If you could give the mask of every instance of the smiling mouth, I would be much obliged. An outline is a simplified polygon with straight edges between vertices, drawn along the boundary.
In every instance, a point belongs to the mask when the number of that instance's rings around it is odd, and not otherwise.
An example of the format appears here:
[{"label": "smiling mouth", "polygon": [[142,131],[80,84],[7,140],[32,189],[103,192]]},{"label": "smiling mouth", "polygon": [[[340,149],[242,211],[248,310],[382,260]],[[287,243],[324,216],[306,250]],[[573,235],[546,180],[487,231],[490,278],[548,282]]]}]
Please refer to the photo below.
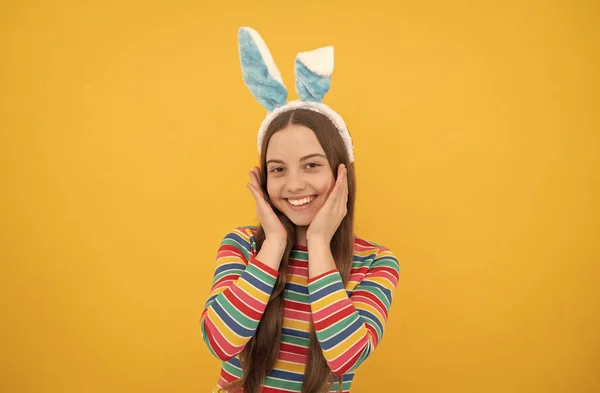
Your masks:
[{"label": "smiling mouth", "polygon": [[289,205],[295,208],[300,208],[308,206],[316,199],[316,195],[311,195],[313,196],[310,196],[298,199],[291,199],[285,198],[285,199]]}]

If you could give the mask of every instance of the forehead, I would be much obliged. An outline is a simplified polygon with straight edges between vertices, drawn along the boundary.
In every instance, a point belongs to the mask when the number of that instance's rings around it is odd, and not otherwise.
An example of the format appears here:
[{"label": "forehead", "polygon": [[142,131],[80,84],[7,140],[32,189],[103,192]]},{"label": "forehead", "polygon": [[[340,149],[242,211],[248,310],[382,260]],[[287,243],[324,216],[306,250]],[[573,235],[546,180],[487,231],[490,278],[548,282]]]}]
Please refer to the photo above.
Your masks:
[{"label": "forehead", "polygon": [[267,150],[266,159],[278,159],[288,161],[295,161],[306,155],[318,153],[326,155],[314,132],[308,127],[301,125],[292,124],[281,130],[273,134],[269,142]]}]

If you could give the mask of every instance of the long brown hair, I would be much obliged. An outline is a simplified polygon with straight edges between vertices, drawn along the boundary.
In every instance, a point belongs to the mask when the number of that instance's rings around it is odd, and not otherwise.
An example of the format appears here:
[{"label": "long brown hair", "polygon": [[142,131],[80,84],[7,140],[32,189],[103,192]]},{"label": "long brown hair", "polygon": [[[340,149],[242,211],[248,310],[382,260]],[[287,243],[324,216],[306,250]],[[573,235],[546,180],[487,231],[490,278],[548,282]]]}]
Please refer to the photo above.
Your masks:
[{"label": "long brown hair", "polygon": [[[287,245],[279,269],[279,275],[263,316],[254,335],[240,354],[243,377],[225,387],[226,391],[233,392],[242,387],[244,393],[258,393],[265,377],[273,368],[279,354],[282,331],[283,315],[284,290],[287,280],[289,255],[296,241],[294,224],[272,204],[267,192],[266,152],[271,136],[291,124],[303,125],[313,130],[328,159],[334,178],[337,178],[337,169],[340,163],[344,163],[347,169],[348,189],[347,213],[340,224],[331,241],[331,250],[336,266],[340,272],[345,287],[349,278],[353,256],[354,233],[355,179],[353,164],[349,162],[346,148],[337,128],[328,117],[308,109],[297,109],[281,113],[272,121],[266,131],[261,150],[261,182],[264,194],[287,231]],[[311,318],[309,338],[310,345],[301,393],[321,393],[328,392],[336,376],[339,382],[338,392],[342,392],[342,375],[334,376],[324,357],[316,336],[314,326]],[[264,229],[260,225],[255,235],[258,253],[265,239]]]}]

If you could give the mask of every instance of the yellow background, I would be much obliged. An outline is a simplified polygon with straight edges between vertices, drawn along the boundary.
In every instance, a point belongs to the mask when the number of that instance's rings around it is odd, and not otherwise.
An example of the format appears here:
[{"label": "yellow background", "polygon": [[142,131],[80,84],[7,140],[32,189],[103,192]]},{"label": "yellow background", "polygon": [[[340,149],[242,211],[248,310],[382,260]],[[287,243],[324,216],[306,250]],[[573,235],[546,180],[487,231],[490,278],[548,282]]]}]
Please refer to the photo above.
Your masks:
[{"label": "yellow background", "polygon": [[0,392],[208,392],[217,379],[219,365],[202,342],[198,320],[210,286],[218,242],[232,227],[256,223],[252,197],[245,187],[248,171],[257,161],[256,130],[265,113],[243,85],[237,50],[237,28],[245,24],[256,28],[266,39],[294,100],[293,62],[296,52],[333,44],[337,48],[332,90],[324,100],[345,117],[355,142],[358,183],[357,234],[392,248],[401,263],[401,279],[382,345],[358,371],[352,393],[600,392],[600,279],[599,72],[600,4],[596,1],[445,1],[292,2],[110,1],[84,2],[3,1],[0,16],[0,190]]}]

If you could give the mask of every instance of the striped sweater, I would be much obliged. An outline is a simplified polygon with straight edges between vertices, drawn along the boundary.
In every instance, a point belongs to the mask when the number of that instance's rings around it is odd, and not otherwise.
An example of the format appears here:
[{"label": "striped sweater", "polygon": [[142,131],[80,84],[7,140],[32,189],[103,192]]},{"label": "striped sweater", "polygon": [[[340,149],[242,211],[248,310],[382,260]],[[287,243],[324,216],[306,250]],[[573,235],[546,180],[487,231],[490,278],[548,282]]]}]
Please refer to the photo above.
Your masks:
[{"label": "striped sweater", "polygon": [[[375,349],[383,337],[384,329],[399,276],[399,264],[389,249],[355,236],[353,262],[349,281],[344,289],[340,273],[336,269],[308,279],[308,248],[298,245],[293,248],[289,257],[288,278],[284,293],[284,304],[281,346],[277,361],[263,382],[263,393],[300,392],[309,348],[309,322],[312,317],[319,343],[329,366],[334,373],[343,376],[343,392],[349,392],[355,371]],[[217,254],[217,264],[210,293],[202,313],[200,322],[203,339],[213,355],[222,361],[220,376],[212,393],[217,393],[226,383],[241,378],[242,372],[238,355],[254,334],[271,294],[279,273],[256,259],[255,227],[246,226],[237,228],[224,237]],[[331,386],[331,391],[338,391],[338,381]]]}]

